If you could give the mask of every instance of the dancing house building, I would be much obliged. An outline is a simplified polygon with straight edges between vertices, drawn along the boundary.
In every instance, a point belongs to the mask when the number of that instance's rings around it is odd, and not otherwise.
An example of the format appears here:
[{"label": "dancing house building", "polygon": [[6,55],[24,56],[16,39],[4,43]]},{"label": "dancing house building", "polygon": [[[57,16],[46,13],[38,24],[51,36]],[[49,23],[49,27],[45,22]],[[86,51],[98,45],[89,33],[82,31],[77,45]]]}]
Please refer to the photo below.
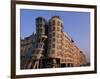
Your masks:
[{"label": "dancing house building", "polygon": [[49,68],[66,67],[74,67],[85,66],[87,63],[86,58],[84,52],[79,49],[76,45],[74,41],[75,40],[70,39],[67,33],[63,31],[64,27],[64,23],[63,22],[59,16],[52,16],[54,17],[50,17],[52,18],[48,20],[50,21],[48,21],[42,17],[37,17],[36,20],[36,33],[33,33],[31,36],[27,37],[23,38],[25,39],[21,39],[21,69],[32,69],[45,68]]}]

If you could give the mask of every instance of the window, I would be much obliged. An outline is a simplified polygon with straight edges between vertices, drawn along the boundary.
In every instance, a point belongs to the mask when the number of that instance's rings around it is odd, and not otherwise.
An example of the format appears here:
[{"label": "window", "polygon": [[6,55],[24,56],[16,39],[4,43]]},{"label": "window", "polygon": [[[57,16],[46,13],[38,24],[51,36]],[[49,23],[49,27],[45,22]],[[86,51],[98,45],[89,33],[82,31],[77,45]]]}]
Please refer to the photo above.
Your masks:
[{"label": "window", "polygon": [[56,37],[59,38],[59,35],[57,33]]},{"label": "window", "polygon": [[61,52],[57,52],[57,55],[60,56],[61,54]]},{"label": "window", "polygon": [[60,41],[58,38],[57,43],[61,43],[61,39]]},{"label": "window", "polygon": [[62,45],[58,45],[57,48],[58,50],[63,48],[60,46]]},{"label": "window", "polygon": [[71,62],[71,67],[73,67],[73,64]]},{"label": "window", "polygon": [[55,54],[55,50],[50,51],[53,53],[51,54]]},{"label": "window", "polygon": [[55,32],[54,31],[53,36],[55,36]]},{"label": "window", "polygon": [[39,27],[45,26],[44,25],[44,23],[42,21],[40,24],[39,22]]},{"label": "window", "polygon": [[51,34],[49,34],[49,38],[51,38]]},{"label": "window", "polygon": [[69,64],[68,62],[67,67],[70,67],[70,63]]},{"label": "window", "polygon": [[53,31],[57,30],[56,29],[56,27],[53,27]]},{"label": "window", "polygon": [[59,45],[58,47],[57,45],[57,49],[60,49]]},{"label": "window", "polygon": [[67,44],[65,46],[67,49]]},{"label": "window", "polygon": [[55,48],[55,44],[52,44],[52,48]]},{"label": "window", "polygon": [[58,32],[57,37],[58,38],[62,37],[61,36]]},{"label": "window", "polygon": [[52,25],[55,25],[55,20],[53,20],[52,23]]},{"label": "window", "polygon": [[51,41],[51,39],[48,39],[48,43],[52,42]]},{"label": "window", "polygon": [[50,49],[51,48],[51,44],[48,44],[48,48]]},{"label": "window", "polygon": [[63,29],[61,29],[62,34],[63,33]]},{"label": "window", "polygon": [[55,38],[53,38],[52,41],[55,42]]},{"label": "window", "polygon": [[50,28],[49,26],[49,32],[53,31],[52,30],[51,26]]},{"label": "window", "polygon": [[57,24],[57,26],[60,26],[60,21],[58,21]]},{"label": "window", "polygon": [[39,29],[39,33],[42,33],[42,29]]},{"label": "window", "polygon": [[60,27],[57,27],[57,31],[60,31]]}]

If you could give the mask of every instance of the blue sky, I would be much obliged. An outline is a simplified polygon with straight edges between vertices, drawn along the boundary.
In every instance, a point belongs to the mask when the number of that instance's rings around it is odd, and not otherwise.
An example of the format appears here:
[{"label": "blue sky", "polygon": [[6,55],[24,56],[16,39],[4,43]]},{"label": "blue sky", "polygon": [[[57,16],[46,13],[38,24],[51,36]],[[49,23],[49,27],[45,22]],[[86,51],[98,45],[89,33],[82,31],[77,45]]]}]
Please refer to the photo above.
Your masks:
[{"label": "blue sky", "polygon": [[88,12],[77,12],[73,11],[75,12],[71,11],[73,12],[69,11],[70,12],[66,11],[56,11],[46,10],[42,10],[26,9],[21,9],[20,11],[21,15],[20,13],[21,17],[20,15],[21,23],[20,22],[21,26],[21,38],[22,38],[26,37],[30,35],[34,32],[36,31],[35,21],[35,17],[36,18],[40,16],[44,17],[47,20],[49,20],[51,17],[57,15],[55,16],[60,16],[64,24],[64,32],[67,32],[68,36],[74,40],[77,45],[86,55],[88,61],[89,61],[90,51],[90,13]]}]

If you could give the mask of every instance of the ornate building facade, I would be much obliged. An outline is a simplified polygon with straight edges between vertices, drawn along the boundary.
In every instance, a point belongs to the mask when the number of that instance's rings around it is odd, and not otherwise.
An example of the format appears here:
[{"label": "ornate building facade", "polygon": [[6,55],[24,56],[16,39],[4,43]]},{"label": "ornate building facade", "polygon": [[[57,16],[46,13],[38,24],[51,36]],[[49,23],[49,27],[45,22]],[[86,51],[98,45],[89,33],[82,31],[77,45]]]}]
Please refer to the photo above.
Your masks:
[{"label": "ornate building facade", "polygon": [[49,68],[66,67],[74,67],[85,66],[87,63],[86,58],[84,52],[79,49],[76,45],[74,41],[75,40],[70,39],[67,33],[65,33],[63,29],[64,29],[64,27],[63,22],[59,16],[54,16],[48,21],[42,17],[40,17],[36,18],[36,31],[35,35],[34,33],[30,36],[23,39],[23,41],[21,38],[21,69],[32,69],[45,68]]}]

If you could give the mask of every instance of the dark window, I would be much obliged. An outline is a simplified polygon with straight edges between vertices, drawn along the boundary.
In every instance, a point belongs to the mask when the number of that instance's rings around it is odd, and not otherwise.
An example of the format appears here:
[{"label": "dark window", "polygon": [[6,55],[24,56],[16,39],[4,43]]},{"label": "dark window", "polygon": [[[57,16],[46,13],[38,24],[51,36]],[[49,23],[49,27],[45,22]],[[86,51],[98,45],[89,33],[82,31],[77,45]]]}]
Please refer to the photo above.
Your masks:
[{"label": "dark window", "polygon": [[49,21],[48,25],[51,26],[51,21]]},{"label": "dark window", "polygon": [[52,44],[52,48],[55,48],[55,44]]},{"label": "dark window", "polygon": [[40,27],[43,27],[44,25],[43,21],[40,25]]},{"label": "dark window", "polygon": [[51,26],[48,27],[48,32],[51,32],[52,30]]},{"label": "dark window", "polygon": [[66,67],[66,64],[61,64],[61,67]]},{"label": "dark window", "polygon": [[55,38],[53,38],[52,41],[55,42]]},{"label": "dark window", "polygon": [[53,31],[52,30],[51,26],[50,28],[49,26],[49,32]]},{"label": "dark window", "polygon": [[51,44],[49,44],[48,46],[49,50],[51,48]]},{"label": "dark window", "polygon": [[49,39],[48,41],[50,44],[51,40],[51,39]]},{"label": "dark window", "polygon": [[73,64],[71,62],[71,67],[73,67]]},{"label": "dark window", "polygon": [[51,34],[49,34],[49,38],[51,38]]},{"label": "dark window", "polygon": [[57,30],[55,29],[57,28],[53,27],[53,31]]},{"label": "dark window", "polygon": [[52,25],[55,25],[55,20],[53,20],[52,23]]},{"label": "dark window", "polygon": [[48,29],[47,29],[49,33],[50,31],[49,27]]},{"label": "dark window", "polygon": [[55,36],[55,32],[54,31],[53,36]]},{"label": "dark window", "polygon": [[69,64],[68,62],[67,67],[70,67],[70,63]]}]

